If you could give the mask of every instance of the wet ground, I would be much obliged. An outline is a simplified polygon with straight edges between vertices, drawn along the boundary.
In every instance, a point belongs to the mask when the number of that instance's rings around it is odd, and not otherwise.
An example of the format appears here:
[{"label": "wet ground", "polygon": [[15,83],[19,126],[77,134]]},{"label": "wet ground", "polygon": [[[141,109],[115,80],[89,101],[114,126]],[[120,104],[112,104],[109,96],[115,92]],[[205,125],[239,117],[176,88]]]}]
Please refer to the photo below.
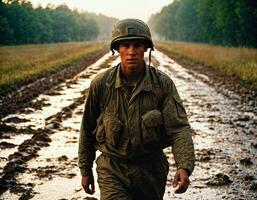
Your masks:
[{"label": "wet ground", "polygon": [[[9,115],[2,119],[0,135],[0,199],[99,199],[99,189],[97,188],[96,193],[92,196],[85,194],[80,185],[80,176],[77,164],[77,153],[80,122],[83,110],[83,105],[86,98],[90,82],[96,74],[119,62],[118,58],[108,54],[73,78],[66,81],[45,92],[17,114]],[[187,192],[182,195],[175,194],[171,185],[175,170],[175,166],[170,148],[165,149],[166,154],[169,158],[170,170],[164,199],[257,199],[257,130],[256,101],[251,106],[242,104],[239,96],[227,90],[225,96],[222,89],[210,85],[208,77],[182,67],[159,51],[154,51],[152,61],[153,65],[164,71],[172,77],[182,98],[188,114],[189,120],[194,131],[193,136],[197,159],[195,170],[190,178],[191,184]]]}]

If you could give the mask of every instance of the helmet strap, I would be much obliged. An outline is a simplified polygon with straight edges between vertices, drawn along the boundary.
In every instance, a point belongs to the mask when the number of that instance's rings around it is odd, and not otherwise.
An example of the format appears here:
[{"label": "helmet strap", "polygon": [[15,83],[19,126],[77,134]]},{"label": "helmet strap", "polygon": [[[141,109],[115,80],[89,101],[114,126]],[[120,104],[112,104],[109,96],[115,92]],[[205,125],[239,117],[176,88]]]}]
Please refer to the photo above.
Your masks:
[{"label": "helmet strap", "polygon": [[152,49],[150,49],[149,54],[149,62],[148,66],[150,67],[151,61],[151,55]]}]

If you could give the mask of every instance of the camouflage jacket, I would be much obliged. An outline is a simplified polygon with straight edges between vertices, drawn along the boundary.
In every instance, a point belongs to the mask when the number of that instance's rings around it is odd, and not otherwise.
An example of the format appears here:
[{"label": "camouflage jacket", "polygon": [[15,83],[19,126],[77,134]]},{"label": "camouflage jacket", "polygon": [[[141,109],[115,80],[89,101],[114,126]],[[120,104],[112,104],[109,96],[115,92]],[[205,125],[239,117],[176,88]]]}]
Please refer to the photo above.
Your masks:
[{"label": "camouflage jacket", "polygon": [[142,78],[138,81],[131,94],[122,80],[120,70],[120,64],[97,76],[91,83],[89,93],[85,105],[81,126],[79,145],[79,165],[82,175],[87,175],[91,172],[96,150],[98,150],[109,155],[127,159],[136,159],[155,152],[171,145],[177,167],[187,169],[190,173],[193,171],[195,158],[194,149],[191,133],[191,129],[187,119],[187,115],[173,81],[165,74],[155,68],[146,66],[145,72]]}]

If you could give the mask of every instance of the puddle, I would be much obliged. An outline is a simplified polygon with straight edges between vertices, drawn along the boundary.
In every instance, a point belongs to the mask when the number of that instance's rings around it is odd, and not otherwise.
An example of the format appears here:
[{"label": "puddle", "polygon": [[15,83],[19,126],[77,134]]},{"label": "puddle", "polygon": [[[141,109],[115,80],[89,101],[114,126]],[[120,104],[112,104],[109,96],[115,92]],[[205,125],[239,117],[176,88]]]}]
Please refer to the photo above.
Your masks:
[{"label": "puddle", "polygon": [[[166,56],[159,52],[155,52],[155,59],[158,59],[160,65],[159,69],[163,70],[171,76],[177,88],[186,108],[191,126],[194,130],[193,138],[195,145],[196,154],[203,152],[206,148],[214,151],[214,156],[203,155],[199,159],[197,155],[196,167],[191,178],[191,185],[187,193],[180,195],[176,195],[168,188],[164,198],[181,199],[241,199],[253,199],[257,194],[246,186],[250,183],[241,180],[247,174],[254,175],[255,172],[253,167],[250,168],[240,164],[239,160],[248,156],[256,165],[257,157],[257,153],[256,148],[253,148],[249,145],[256,143],[256,123],[257,118],[255,114],[251,112],[247,112],[239,106],[240,102],[235,98],[229,98],[225,97],[221,94],[216,92],[215,88],[211,87],[200,79],[208,80],[208,77],[201,75],[201,79],[195,76],[186,69],[175,63]],[[208,186],[206,182],[219,173],[229,174],[233,182],[228,186]],[[170,171],[170,180],[175,172],[173,167]],[[234,169],[237,174],[230,174]],[[232,94],[231,97],[237,96]],[[203,182],[203,177],[205,177]]]},{"label": "puddle", "polygon": [[[244,110],[240,105],[239,97],[231,93],[231,98],[224,96],[213,87],[206,84],[202,80],[208,81],[208,77],[187,70],[160,52],[156,50],[153,53],[153,63],[157,65],[159,69],[171,76],[184,102],[193,131],[193,137],[197,159],[195,170],[190,178],[191,184],[187,192],[182,195],[176,195],[171,185],[175,170],[173,157],[170,148],[165,149],[166,154],[169,158],[170,168],[164,199],[256,199],[256,185],[257,179],[256,175],[257,153],[256,143],[257,117],[253,112]],[[7,116],[4,120],[15,119],[15,123],[10,121],[6,124],[14,126],[18,129],[30,126],[35,130],[49,128],[53,131],[49,134],[48,146],[41,147],[37,152],[37,156],[27,161],[25,171],[16,176],[16,180],[25,190],[6,191],[0,198],[7,199],[18,199],[27,192],[32,199],[71,199],[84,199],[88,197],[94,197],[99,199],[99,191],[96,180],[96,193],[92,196],[85,194],[80,185],[81,178],[77,164],[78,139],[84,99],[91,80],[99,73],[108,67],[118,63],[120,59],[112,58],[109,53],[72,79],[68,80],[43,94],[34,101],[42,104],[36,108],[27,108],[22,113]],[[20,144],[31,136],[19,134],[12,139],[1,138],[0,142],[5,141],[18,145],[12,148],[1,150],[1,157],[5,158],[17,151]],[[1,169],[9,161],[1,159],[0,165]]]}]

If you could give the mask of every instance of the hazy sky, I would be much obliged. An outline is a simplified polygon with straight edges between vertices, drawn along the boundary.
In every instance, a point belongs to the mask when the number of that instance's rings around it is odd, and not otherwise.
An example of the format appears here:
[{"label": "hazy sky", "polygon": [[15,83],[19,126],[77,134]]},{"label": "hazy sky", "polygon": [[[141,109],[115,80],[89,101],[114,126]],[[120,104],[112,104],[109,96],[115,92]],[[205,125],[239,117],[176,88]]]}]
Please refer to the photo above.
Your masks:
[{"label": "hazy sky", "polygon": [[86,11],[90,12],[101,13],[108,16],[115,17],[119,19],[130,18],[138,18],[146,22],[151,14],[158,12],[164,6],[170,4],[173,0],[50,0],[31,0],[34,6],[40,3],[43,7],[49,3],[56,5],[64,3],[71,8],[75,8]]}]

